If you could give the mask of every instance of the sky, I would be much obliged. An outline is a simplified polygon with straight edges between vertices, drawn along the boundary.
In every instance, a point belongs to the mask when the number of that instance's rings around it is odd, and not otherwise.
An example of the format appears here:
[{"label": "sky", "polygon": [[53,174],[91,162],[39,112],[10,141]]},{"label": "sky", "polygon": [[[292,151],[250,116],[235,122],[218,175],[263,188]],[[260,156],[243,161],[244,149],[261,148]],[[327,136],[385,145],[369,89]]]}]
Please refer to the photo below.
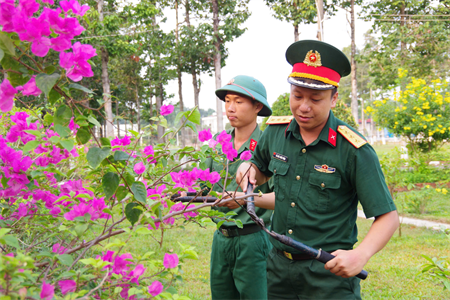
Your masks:
[{"label": "sky", "polygon": [[[269,104],[273,103],[280,95],[289,91],[289,86],[287,78],[293,68],[285,60],[285,51],[294,41],[294,29],[290,23],[280,21],[274,18],[271,11],[262,0],[251,0],[249,4],[251,15],[244,24],[247,29],[243,35],[226,45],[229,55],[226,61],[226,66],[221,69],[222,86],[229,82],[235,75],[246,75],[254,77],[263,83],[266,89]],[[324,41],[340,49],[350,45],[350,27],[344,10],[340,9],[335,16],[327,18],[324,22]],[[201,73],[202,84],[199,97],[199,107],[206,110],[209,108],[216,109],[215,84],[215,78]],[[194,107],[194,94],[192,84],[192,77],[188,74],[183,74],[183,99],[187,107]],[[356,25],[356,44],[358,48],[362,48],[364,41],[364,33],[371,28],[371,24],[357,18]],[[317,24],[299,26],[299,40],[312,39],[316,40]],[[170,101],[174,104],[178,102],[178,81],[172,80],[166,88],[167,93],[176,95]]]}]

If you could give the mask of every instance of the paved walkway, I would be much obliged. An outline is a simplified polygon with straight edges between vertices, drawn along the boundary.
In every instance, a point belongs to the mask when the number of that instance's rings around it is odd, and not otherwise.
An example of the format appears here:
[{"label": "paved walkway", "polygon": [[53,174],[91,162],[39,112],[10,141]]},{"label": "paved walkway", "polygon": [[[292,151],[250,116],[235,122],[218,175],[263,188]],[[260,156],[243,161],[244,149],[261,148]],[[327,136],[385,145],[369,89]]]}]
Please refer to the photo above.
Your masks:
[{"label": "paved walkway", "polygon": [[[405,217],[400,217],[400,222],[403,224],[409,224],[417,226],[430,228],[435,230],[439,230],[443,227],[446,229],[450,229],[450,224],[441,223],[430,221],[417,219]],[[358,210],[358,217],[365,218],[366,218],[364,213],[362,210]],[[369,218],[372,219],[374,218]]]}]

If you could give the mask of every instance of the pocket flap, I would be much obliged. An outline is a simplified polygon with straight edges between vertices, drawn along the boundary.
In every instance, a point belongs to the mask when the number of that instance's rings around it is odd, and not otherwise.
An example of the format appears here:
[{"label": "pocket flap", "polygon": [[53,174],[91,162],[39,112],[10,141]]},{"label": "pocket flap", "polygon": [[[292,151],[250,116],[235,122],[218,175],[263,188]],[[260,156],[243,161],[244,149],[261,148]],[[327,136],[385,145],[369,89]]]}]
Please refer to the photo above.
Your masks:
[{"label": "pocket flap", "polygon": [[320,187],[322,189],[336,189],[340,188],[341,178],[339,174],[334,174],[322,173],[315,171],[314,171],[310,173],[309,179],[309,183],[312,185]]},{"label": "pocket flap", "polygon": [[272,159],[269,165],[269,170],[275,175],[286,175],[288,171],[289,167],[289,164],[284,162],[279,161]]}]

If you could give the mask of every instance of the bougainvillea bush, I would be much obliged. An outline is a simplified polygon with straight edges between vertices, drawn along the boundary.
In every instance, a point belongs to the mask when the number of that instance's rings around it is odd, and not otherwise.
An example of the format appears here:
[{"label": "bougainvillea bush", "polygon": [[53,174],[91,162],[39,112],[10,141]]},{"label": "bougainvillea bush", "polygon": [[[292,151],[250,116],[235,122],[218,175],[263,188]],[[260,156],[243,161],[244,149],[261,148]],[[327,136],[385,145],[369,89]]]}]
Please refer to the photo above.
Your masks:
[{"label": "bougainvillea bush", "polygon": [[[85,99],[74,99],[71,92],[75,89],[85,92],[87,96],[92,92],[75,82],[93,75],[89,59],[97,54],[93,46],[71,41],[84,30],[77,19],[90,8],[73,0],[61,1],[56,9],[53,0],[21,0],[17,6],[13,0],[2,0],[0,7],[0,61],[4,77],[0,85],[1,134],[0,139],[0,291],[1,299],[162,299],[187,299],[176,294],[174,283],[181,278],[180,268],[185,259],[194,259],[198,256],[192,248],[185,245],[180,253],[151,252],[145,253],[126,253],[122,250],[132,236],[154,240],[162,246],[164,231],[192,221],[200,224],[213,217],[231,220],[232,214],[227,215],[204,208],[212,205],[206,202],[198,205],[171,201],[172,196],[184,191],[203,194],[201,187],[213,187],[223,175],[205,169],[205,160],[209,157],[219,161],[222,154],[232,161],[237,155],[230,141],[230,136],[223,132],[213,140],[209,130],[198,132],[200,150],[193,147],[176,148],[174,137],[187,121],[200,125],[200,114],[197,108],[177,114],[175,124],[182,124],[177,128],[166,128],[167,143],[139,146],[141,136],[154,134],[157,126],[166,126],[165,115],[173,113],[173,105],[161,106],[160,114],[151,119],[155,122],[140,132],[132,132],[131,136],[111,139],[95,137],[93,129],[99,124],[89,107],[83,106]],[[45,97],[53,112],[44,114],[38,109],[19,109],[13,106],[24,97]],[[49,53],[57,52],[58,61],[44,59]],[[248,152],[243,159],[249,159]]]}]

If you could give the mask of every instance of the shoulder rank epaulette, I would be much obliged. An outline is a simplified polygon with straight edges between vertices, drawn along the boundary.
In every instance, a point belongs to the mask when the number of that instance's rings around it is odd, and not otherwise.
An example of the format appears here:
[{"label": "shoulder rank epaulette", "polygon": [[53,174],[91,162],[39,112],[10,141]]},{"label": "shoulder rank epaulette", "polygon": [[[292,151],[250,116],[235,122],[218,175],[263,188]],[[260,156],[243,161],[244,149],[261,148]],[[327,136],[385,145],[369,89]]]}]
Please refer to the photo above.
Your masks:
[{"label": "shoulder rank epaulette", "polygon": [[355,148],[359,148],[363,146],[363,145],[367,143],[367,141],[349,128],[347,126],[343,125],[339,125],[338,128],[338,132],[352,144]]},{"label": "shoulder rank epaulette", "polygon": [[290,122],[293,118],[293,116],[270,116],[268,120],[267,119],[266,124],[271,125],[282,124],[286,124],[290,123]]}]

